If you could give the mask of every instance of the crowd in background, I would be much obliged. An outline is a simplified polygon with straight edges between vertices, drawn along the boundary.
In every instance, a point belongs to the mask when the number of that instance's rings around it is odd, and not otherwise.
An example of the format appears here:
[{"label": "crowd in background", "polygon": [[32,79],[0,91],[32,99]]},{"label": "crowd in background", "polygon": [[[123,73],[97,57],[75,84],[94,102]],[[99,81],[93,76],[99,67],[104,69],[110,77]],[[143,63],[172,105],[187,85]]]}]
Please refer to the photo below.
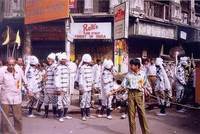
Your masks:
[{"label": "crowd in background", "polygon": [[[27,115],[29,117],[35,117],[34,113],[41,114],[41,108],[44,104],[44,112],[43,117],[48,119],[50,107],[52,107],[53,116],[61,122],[65,119],[73,119],[68,113],[71,103],[71,96],[77,88],[78,92],[79,90],[81,119],[84,121],[95,117],[91,115],[90,108],[97,104],[97,118],[103,118],[112,119],[112,111],[116,108],[120,108],[122,113],[121,118],[124,119],[128,116],[128,90],[124,90],[125,87],[130,87],[132,89],[131,81],[128,80],[129,73],[119,77],[117,72],[111,59],[105,59],[102,61],[98,59],[94,62],[90,54],[84,54],[80,62],[79,63],[75,63],[69,60],[66,53],[52,53],[47,56],[47,60],[40,62],[38,58],[32,55],[21,58],[9,60],[5,64],[0,60],[0,70],[1,104],[20,104],[24,101],[28,100],[27,106],[28,110]],[[194,103],[195,79],[195,64],[187,57],[179,57],[177,61],[168,61],[158,57],[158,58],[149,60],[149,59],[136,58],[140,61],[140,73],[145,76],[147,80],[146,86],[140,89],[144,94],[146,101],[148,101],[148,95],[157,99],[157,103],[161,111],[157,115],[162,116],[166,116],[166,108],[170,106],[171,101],[184,105],[190,103]],[[8,78],[8,82],[13,80],[16,84],[16,88],[18,97],[17,99],[16,94],[5,90],[8,83],[5,82],[8,76],[13,78]],[[183,112],[187,111],[180,105],[176,105],[177,112]],[[138,82],[143,86],[144,82],[143,80]],[[94,98],[94,94],[98,94],[98,98]],[[15,77],[17,76],[20,75],[19,79]],[[36,108],[36,112],[34,112],[34,108]],[[10,72],[13,75],[9,75]],[[22,95],[22,100],[20,98]]]}]

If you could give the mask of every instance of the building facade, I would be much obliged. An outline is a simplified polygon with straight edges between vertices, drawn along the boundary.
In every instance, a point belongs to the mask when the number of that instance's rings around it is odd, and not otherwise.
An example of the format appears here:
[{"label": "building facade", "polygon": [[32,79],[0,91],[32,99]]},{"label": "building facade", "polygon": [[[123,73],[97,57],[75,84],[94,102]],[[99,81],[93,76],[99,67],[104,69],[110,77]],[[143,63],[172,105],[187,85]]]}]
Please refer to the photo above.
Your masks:
[{"label": "building facade", "polygon": [[[10,41],[8,45],[9,47],[9,49],[7,49],[7,46],[4,46],[0,45],[0,55],[0,59],[5,59],[8,53],[10,57],[14,46],[14,43],[16,36],[17,31],[19,31],[20,35],[21,38],[23,39],[23,36],[25,32],[24,29],[25,29],[24,26],[24,0],[0,0],[0,25],[1,25],[0,29],[1,33],[0,40],[0,44],[4,41],[7,35],[6,33],[7,29],[8,26],[9,28]],[[24,43],[22,41],[21,45],[22,45],[19,49],[15,51],[15,56],[18,57],[22,55],[22,47]]]},{"label": "building facade", "polygon": [[[129,24],[128,39],[126,39],[126,46],[128,57],[145,57],[153,58],[160,55],[161,48],[164,47],[164,54],[170,54],[174,47],[180,46],[184,48],[187,55],[190,56],[192,52],[195,58],[199,58],[198,54],[200,38],[200,34],[199,30],[200,26],[200,2],[196,0],[185,1],[181,0],[171,0],[167,1],[157,0],[152,1],[138,0],[129,0]],[[71,53],[75,59],[80,59],[83,53],[91,53],[95,60],[98,59],[111,58],[115,60],[115,42],[113,33],[114,29],[114,14],[113,16],[114,7],[127,0],[75,0],[75,3],[70,4],[70,13],[74,22],[71,22],[71,31],[75,36],[74,42],[71,45]],[[23,33],[22,37],[25,46],[31,46],[33,53],[43,59],[52,51],[55,52],[61,51],[65,49],[65,19],[30,25],[25,26],[22,22],[24,15],[23,8],[24,0],[3,0],[4,4],[3,26],[10,25],[10,22],[15,32],[20,27],[13,26],[11,22],[18,20]],[[110,31],[110,33],[104,32],[106,31]],[[78,32],[82,30],[81,34]],[[12,10],[12,8],[17,10]]]}]

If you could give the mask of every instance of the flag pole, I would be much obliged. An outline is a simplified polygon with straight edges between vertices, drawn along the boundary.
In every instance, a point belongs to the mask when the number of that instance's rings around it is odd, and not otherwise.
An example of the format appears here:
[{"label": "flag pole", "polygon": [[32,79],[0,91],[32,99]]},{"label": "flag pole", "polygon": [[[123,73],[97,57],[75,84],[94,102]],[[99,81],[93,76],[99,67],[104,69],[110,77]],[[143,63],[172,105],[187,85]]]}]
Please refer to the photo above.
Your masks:
[{"label": "flag pole", "polygon": [[9,56],[9,45],[7,43],[7,60]]},{"label": "flag pole", "polygon": [[12,53],[12,57],[14,57],[15,47],[16,49],[16,43],[14,43],[14,45]]}]

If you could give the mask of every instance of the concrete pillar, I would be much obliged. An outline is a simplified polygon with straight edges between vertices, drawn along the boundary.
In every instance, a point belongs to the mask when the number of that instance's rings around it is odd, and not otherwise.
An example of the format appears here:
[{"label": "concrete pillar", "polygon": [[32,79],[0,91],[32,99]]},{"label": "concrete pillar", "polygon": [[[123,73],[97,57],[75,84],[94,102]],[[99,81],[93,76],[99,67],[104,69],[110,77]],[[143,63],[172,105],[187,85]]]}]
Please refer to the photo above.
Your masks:
[{"label": "concrete pillar", "polygon": [[69,19],[66,19],[65,22],[65,51],[67,55],[68,59],[70,59],[70,44],[71,44],[69,40],[68,41],[68,37],[67,37],[70,30],[70,26]]},{"label": "concrete pillar", "polygon": [[27,26],[25,26],[25,37],[23,49],[23,55],[30,55],[31,53],[31,47],[32,49],[31,44],[31,32],[29,27]]},{"label": "concrete pillar", "polygon": [[[25,65],[28,65],[30,62],[30,55],[32,54],[31,39],[31,35],[30,26],[29,28],[26,24],[25,29],[25,33],[24,31],[25,35],[24,39],[23,52],[23,58]],[[26,69],[25,73],[27,71]]]},{"label": "concrete pillar", "polygon": [[84,3],[84,13],[93,13],[93,0],[85,0]]},{"label": "concrete pillar", "polygon": [[191,8],[190,15],[190,21],[191,25],[194,25],[195,23],[195,0],[191,0],[190,3],[191,1],[190,6],[190,10]]}]

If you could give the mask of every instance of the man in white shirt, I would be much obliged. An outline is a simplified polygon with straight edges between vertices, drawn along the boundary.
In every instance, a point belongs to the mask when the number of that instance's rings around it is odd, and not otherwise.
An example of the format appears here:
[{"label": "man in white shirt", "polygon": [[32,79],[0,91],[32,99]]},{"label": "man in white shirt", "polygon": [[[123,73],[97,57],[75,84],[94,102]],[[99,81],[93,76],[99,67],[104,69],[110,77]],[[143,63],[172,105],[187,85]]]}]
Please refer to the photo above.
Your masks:
[{"label": "man in white shirt", "polygon": [[[1,104],[2,108],[8,118],[10,110],[11,109],[12,109],[12,113],[14,117],[14,126],[18,134],[22,134],[22,115],[21,106],[22,100],[21,85],[22,79],[26,84],[26,81],[22,70],[19,68],[15,66],[15,59],[13,58],[8,58],[6,66],[0,69],[0,96]],[[9,134],[9,127],[6,117],[2,116],[2,127],[3,134]]]}]

